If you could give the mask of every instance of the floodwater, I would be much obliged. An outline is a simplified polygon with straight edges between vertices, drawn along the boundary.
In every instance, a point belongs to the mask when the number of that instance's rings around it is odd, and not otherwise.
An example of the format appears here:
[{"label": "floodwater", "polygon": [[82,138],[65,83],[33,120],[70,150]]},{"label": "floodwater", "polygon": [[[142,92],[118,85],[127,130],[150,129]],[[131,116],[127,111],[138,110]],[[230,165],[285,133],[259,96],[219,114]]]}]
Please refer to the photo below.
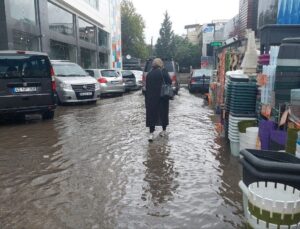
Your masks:
[{"label": "floodwater", "polygon": [[152,144],[147,141],[148,131],[145,127],[145,118],[144,99],[139,91],[119,97],[103,99],[96,105],[58,107],[54,121],[32,121],[25,123],[0,124],[0,229],[31,229],[88,228],[92,229],[115,228],[213,228],[221,229],[243,228],[242,195],[237,185],[241,177],[241,169],[237,159],[232,157],[225,141],[218,137],[212,121],[213,112],[203,104],[203,100],[197,96],[189,94],[187,90],[182,88],[178,97],[170,103],[170,124],[167,137],[163,138],[158,136]]}]

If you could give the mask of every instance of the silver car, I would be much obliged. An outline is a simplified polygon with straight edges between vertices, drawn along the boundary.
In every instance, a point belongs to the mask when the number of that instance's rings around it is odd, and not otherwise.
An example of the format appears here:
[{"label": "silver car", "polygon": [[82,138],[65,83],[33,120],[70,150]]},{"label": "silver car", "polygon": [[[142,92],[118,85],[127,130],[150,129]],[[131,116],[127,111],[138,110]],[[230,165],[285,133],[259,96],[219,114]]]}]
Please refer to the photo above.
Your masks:
[{"label": "silver car", "polygon": [[88,73],[98,81],[100,85],[100,89],[101,95],[110,94],[117,94],[122,95],[125,91],[125,84],[122,77],[121,73],[118,70],[114,69],[86,69],[87,74]]},{"label": "silver car", "polygon": [[100,94],[100,86],[98,82],[94,78],[89,76],[78,64],[67,61],[51,61],[54,70],[56,86],[57,95],[58,95],[59,102],[64,103],[71,103],[92,102],[96,102]]},{"label": "silver car", "polygon": [[135,76],[138,89],[142,88],[143,84],[142,86],[143,80],[143,71],[135,70],[131,70],[131,71]]},{"label": "silver car", "polygon": [[128,70],[123,70],[122,72],[121,70],[122,77],[125,84],[125,90],[127,91],[134,90],[138,89],[135,76],[132,71]]}]

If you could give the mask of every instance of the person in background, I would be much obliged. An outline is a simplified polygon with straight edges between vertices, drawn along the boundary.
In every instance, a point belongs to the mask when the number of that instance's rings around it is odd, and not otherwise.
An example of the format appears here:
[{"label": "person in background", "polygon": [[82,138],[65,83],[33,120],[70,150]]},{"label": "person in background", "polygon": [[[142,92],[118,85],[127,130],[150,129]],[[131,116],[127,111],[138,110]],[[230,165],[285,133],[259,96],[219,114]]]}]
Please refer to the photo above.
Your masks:
[{"label": "person in background", "polygon": [[171,84],[172,82],[167,71],[163,67],[163,61],[159,58],[155,58],[152,63],[152,70],[148,74],[146,78],[146,90],[145,94],[146,116],[146,127],[149,127],[150,131],[149,137],[148,139],[150,142],[153,141],[155,128],[157,126],[162,126],[162,132],[160,132],[160,136],[162,137],[166,135],[166,129],[169,124],[169,98],[161,98],[160,94],[161,92],[161,88],[163,83],[167,84]]}]

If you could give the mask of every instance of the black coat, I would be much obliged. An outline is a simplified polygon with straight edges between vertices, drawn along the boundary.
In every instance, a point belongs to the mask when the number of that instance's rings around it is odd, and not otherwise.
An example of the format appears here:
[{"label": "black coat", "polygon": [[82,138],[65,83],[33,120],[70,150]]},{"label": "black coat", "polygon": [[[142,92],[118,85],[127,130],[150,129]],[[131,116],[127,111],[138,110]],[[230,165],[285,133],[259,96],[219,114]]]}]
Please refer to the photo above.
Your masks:
[{"label": "black coat", "polygon": [[163,78],[166,84],[171,84],[172,82],[167,71],[164,69],[156,68],[151,70],[148,74],[146,78],[146,91],[145,95],[146,113],[146,127],[157,126],[167,126],[169,123],[169,99],[162,98],[160,97],[161,87],[163,83]]}]

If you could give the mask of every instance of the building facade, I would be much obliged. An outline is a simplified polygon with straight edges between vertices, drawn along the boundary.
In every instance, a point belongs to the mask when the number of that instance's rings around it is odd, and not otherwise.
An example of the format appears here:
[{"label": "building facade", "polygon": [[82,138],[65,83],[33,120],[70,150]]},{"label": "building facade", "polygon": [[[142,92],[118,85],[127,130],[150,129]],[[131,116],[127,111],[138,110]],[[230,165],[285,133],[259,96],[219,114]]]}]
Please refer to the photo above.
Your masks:
[{"label": "building facade", "polygon": [[[120,27],[120,21],[116,21],[117,16],[112,14],[113,0],[14,0],[4,0],[0,2],[0,25],[2,29],[0,36],[0,49],[40,51],[48,53],[51,59],[57,59],[68,60],[76,62],[85,68],[103,68],[112,67],[114,59],[112,49],[112,35],[117,43],[121,40]],[[114,8],[120,5],[114,4]],[[121,13],[117,10],[116,14]],[[115,4],[118,0],[114,0]]]},{"label": "building facade", "polygon": [[191,43],[195,45],[199,45],[200,41],[199,40],[199,35],[201,31],[202,25],[198,24],[194,24],[190,25],[186,25],[185,28],[187,31],[187,38]]},{"label": "building facade", "polygon": [[248,29],[250,29],[256,32],[257,32],[257,19],[258,5],[258,1],[260,0],[240,0],[239,3],[239,36],[240,38],[244,38],[246,35],[247,28]]}]

